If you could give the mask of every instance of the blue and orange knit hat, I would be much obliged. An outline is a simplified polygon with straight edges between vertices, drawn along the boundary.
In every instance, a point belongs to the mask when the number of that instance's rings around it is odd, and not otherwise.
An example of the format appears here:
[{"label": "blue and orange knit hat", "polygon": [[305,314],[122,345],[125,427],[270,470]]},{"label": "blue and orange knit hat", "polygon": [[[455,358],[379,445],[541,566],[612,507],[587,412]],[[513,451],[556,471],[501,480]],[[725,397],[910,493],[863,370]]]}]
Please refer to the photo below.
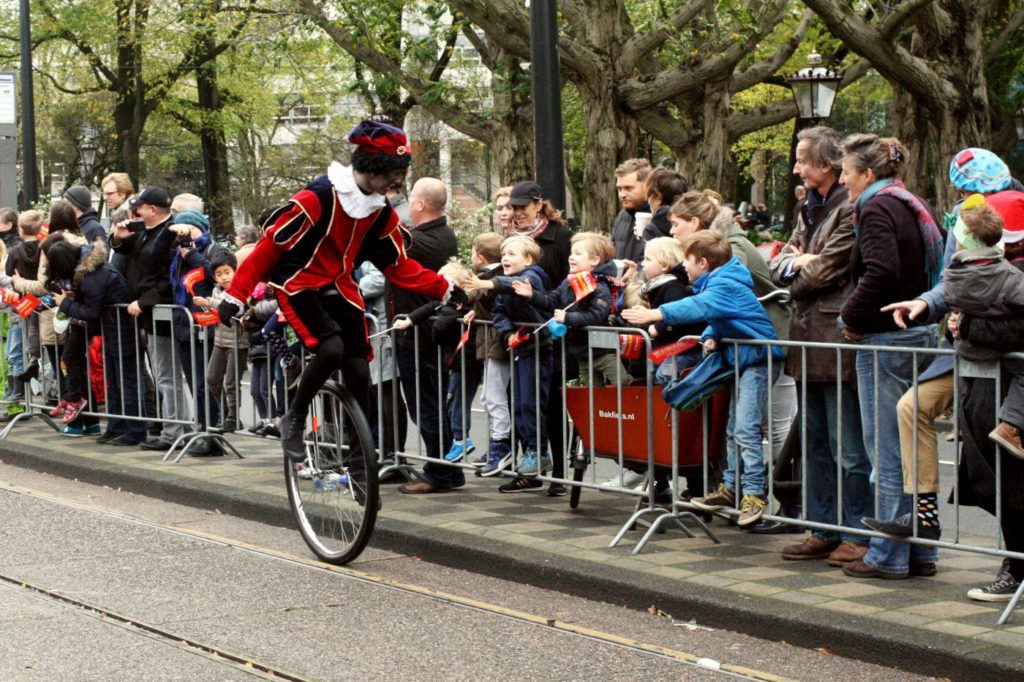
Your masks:
[{"label": "blue and orange knit hat", "polygon": [[966,148],[957,154],[950,163],[949,176],[951,183],[959,190],[975,193],[988,194],[1007,189],[1011,183],[1011,175],[1007,166],[997,155],[990,151],[982,148]]}]

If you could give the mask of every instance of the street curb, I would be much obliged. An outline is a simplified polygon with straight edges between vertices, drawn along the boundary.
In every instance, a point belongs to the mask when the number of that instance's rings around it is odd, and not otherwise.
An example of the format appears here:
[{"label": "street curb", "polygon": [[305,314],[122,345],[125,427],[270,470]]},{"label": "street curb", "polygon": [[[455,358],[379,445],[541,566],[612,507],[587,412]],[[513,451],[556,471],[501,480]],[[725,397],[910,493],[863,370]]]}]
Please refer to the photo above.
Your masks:
[{"label": "street curb", "polygon": [[[1024,660],[1006,660],[1008,648],[936,632],[928,632],[928,646],[920,643],[921,630],[779,601],[779,612],[765,613],[759,610],[767,601],[704,585],[685,595],[665,589],[676,583],[624,569],[557,556],[491,539],[430,527],[411,527],[406,523],[379,517],[371,543],[373,547],[405,555],[414,555],[432,563],[638,610],[646,610],[652,605],[683,623],[693,619],[697,624],[771,640],[922,674],[953,679],[991,679],[1024,673]],[[5,441],[0,441],[0,458],[7,464],[96,485],[101,485],[178,504],[182,504],[281,527],[294,527],[291,511],[284,499],[211,482],[191,480],[187,486],[173,472],[147,471],[63,453],[18,451]]]}]

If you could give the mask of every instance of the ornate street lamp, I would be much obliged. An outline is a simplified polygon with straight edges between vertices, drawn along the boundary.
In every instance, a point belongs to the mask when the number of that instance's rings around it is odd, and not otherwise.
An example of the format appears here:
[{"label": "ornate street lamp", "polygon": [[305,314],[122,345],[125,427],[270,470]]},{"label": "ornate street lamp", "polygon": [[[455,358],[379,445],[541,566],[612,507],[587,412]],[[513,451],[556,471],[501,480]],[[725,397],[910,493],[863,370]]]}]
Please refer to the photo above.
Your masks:
[{"label": "ornate street lamp", "polygon": [[787,82],[792,90],[798,109],[799,119],[816,120],[824,120],[830,117],[842,75],[823,67],[821,54],[813,53],[808,56],[808,67],[786,77]]},{"label": "ornate street lamp", "polygon": [[1013,115],[1013,117],[1017,135],[1019,141],[1024,141],[1024,108],[1017,109]]},{"label": "ornate street lamp", "polygon": [[94,141],[95,133],[91,126],[86,126],[83,131],[83,136],[79,144],[79,174],[83,182],[87,187],[91,187],[92,183],[91,177],[97,154],[97,147]]}]

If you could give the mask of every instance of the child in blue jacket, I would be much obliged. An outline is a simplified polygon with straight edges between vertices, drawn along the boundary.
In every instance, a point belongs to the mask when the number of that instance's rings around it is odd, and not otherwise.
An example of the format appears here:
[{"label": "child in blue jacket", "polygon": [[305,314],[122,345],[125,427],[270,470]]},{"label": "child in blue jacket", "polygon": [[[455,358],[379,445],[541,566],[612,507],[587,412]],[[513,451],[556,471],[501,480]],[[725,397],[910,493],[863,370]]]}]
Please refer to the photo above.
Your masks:
[{"label": "child in blue jacket", "polygon": [[[568,327],[566,338],[567,353],[577,361],[581,383],[585,386],[592,382],[599,386],[605,384],[626,385],[633,380],[617,357],[614,349],[591,347],[586,328],[592,326],[608,326],[613,295],[609,283],[616,274],[616,268],[613,262],[614,247],[607,236],[592,232],[579,232],[572,237],[569,261],[569,276],[550,291],[537,290],[525,281],[514,283],[513,287],[516,293],[526,298],[545,314]],[[591,273],[594,289],[577,300],[571,281],[586,273]]]},{"label": "child in blue jacket", "polygon": [[[553,463],[546,446],[547,435],[545,429],[549,386],[553,367],[553,358],[550,336],[545,328],[533,334],[536,328],[528,323],[544,323],[548,316],[527,299],[512,292],[503,290],[497,295],[492,312],[493,327],[504,345],[512,351],[513,377],[512,404],[515,416],[515,428],[523,453],[518,470],[519,475],[529,477],[551,470]],[[540,248],[533,239],[523,236],[513,236],[504,240],[501,246],[501,262],[503,274],[515,281],[526,281],[536,291],[545,291],[548,285],[547,276],[537,264],[541,256]]]},{"label": "child in blue jacket", "polygon": [[[726,368],[735,368],[738,358],[737,389],[730,400],[727,430],[727,463],[722,482],[713,494],[690,500],[698,508],[711,511],[735,505],[737,449],[744,464],[739,486],[742,492],[738,525],[751,526],[761,518],[767,503],[765,497],[766,471],[762,446],[761,422],[767,398],[769,346],[729,344],[719,350],[718,341],[723,338],[741,339],[778,340],[770,319],[754,293],[752,275],[732,254],[728,241],[716,231],[702,230],[683,241],[684,264],[695,291],[694,296],[664,304],[655,309],[634,308],[624,312],[623,317],[632,324],[649,324],[661,321],[674,325],[706,320],[709,326],[701,336],[705,349],[709,353],[693,372],[679,381],[685,383],[691,376],[699,381],[704,374],[699,372],[700,366],[710,362]],[[785,352],[782,347],[772,346],[773,372],[777,378]]]}]

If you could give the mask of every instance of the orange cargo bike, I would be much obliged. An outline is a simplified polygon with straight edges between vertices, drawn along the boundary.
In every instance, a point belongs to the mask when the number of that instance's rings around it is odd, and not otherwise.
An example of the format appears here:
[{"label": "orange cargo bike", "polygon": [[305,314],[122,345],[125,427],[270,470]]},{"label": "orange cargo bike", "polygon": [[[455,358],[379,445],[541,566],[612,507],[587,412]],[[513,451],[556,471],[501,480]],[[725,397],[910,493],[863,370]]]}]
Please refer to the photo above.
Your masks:
[{"label": "orange cargo bike", "polygon": [[[622,387],[620,392],[616,386],[590,387],[584,386],[563,388],[565,405],[573,425],[570,446],[574,482],[582,483],[591,455],[618,460],[621,451],[623,464],[636,464],[652,473],[654,465],[671,469],[676,458],[679,477],[702,475],[704,468],[704,452],[719,453],[724,446],[730,387],[719,390],[697,410],[690,412],[677,411],[663,401],[661,387],[641,384]],[[694,536],[682,520],[695,522],[712,540],[719,541],[702,520],[691,511],[679,508],[675,499],[671,510],[655,505],[653,485],[649,485],[646,493],[647,507],[636,511],[609,546],[615,546],[625,533],[644,517],[656,517],[633,553],[639,552],[652,534],[666,523],[673,522],[690,537]],[[570,507],[577,508],[583,484],[571,487]]]}]

